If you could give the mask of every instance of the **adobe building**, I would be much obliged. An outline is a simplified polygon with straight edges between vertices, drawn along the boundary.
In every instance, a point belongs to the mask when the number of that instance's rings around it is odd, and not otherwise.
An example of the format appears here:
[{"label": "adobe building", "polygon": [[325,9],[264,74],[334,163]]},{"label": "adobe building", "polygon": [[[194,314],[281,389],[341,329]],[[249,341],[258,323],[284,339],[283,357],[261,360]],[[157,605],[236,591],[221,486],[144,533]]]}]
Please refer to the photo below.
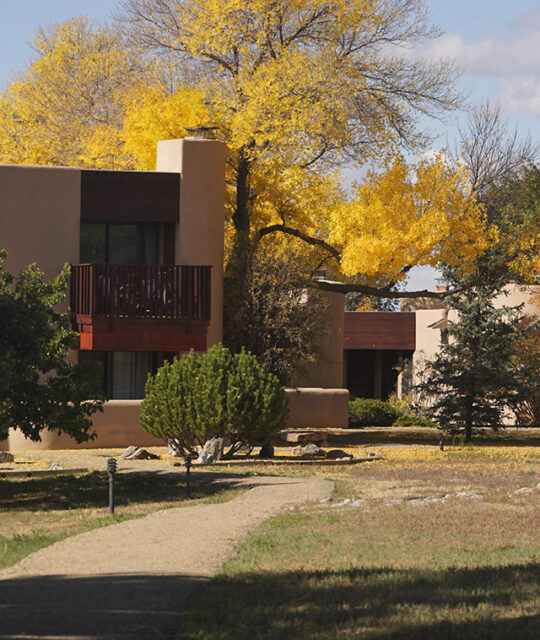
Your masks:
[{"label": "adobe building", "polygon": [[[72,266],[70,306],[81,343],[69,358],[101,361],[103,374],[98,390],[109,398],[102,412],[92,416],[97,439],[78,445],[71,438],[49,431],[42,432],[39,444],[26,440],[18,430],[11,430],[7,441],[0,441],[0,450],[50,449],[164,444],[140,428],[139,415],[147,374],[155,371],[165,359],[193,350],[202,351],[222,340],[224,211],[226,150],[223,142],[194,138],[159,142],[156,171],[101,171],[72,168],[0,165],[0,247],[8,249],[5,268],[14,274],[34,261],[50,280],[69,262]],[[386,399],[392,392],[407,393],[407,381],[401,372],[410,363],[413,369],[438,350],[449,311],[438,301],[418,299],[405,301],[401,312],[344,312],[344,294],[327,293],[328,303],[324,321],[328,329],[319,348],[324,356],[286,390],[290,403],[289,427],[346,427],[349,395]],[[511,295],[501,301],[510,304],[526,302],[528,314],[540,316],[533,289],[511,288]]]},{"label": "adobe building", "polygon": [[[11,430],[7,441],[0,442],[0,448],[18,450],[164,444],[141,429],[138,420],[147,374],[155,371],[165,359],[193,350],[203,351],[222,340],[224,207],[226,147],[222,142],[198,138],[162,141],[158,144],[157,171],[105,171],[60,167],[0,166],[0,247],[8,250],[5,268],[15,274],[31,263],[37,263],[49,280],[58,274],[66,262],[71,264],[70,306],[75,328],[80,334],[80,347],[70,358],[101,361],[104,370],[99,390],[109,398],[103,412],[93,415],[93,426],[98,438],[78,446],[70,437],[43,430],[39,444],[26,440],[18,430]],[[316,388],[288,390],[291,408],[290,426],[346,426],[348,393],[342,386],[343,356],[343,295],[339,295],[328,308],[340,325],[328,343],[329,357],[310,381]]]},{"label": "adobe building", "polygon": [[[457,320],[457,312],[437,299],[420,297],[411,299],[403,299],[400,312],[345,312],[344,331],[344,385],[353,396],[386,400],[393,393],[397,393],[398,397],[408,394],[411,386],[417,382],[417,372],[422,369],[425,360],[433,358],[439,350],[444,337],[442,330],[446,328],[449,320]],[[496,305],[516,306],[523,305],[523,314],[534,317],[540,317],[540,287],[511,284],[495,300]]]}]

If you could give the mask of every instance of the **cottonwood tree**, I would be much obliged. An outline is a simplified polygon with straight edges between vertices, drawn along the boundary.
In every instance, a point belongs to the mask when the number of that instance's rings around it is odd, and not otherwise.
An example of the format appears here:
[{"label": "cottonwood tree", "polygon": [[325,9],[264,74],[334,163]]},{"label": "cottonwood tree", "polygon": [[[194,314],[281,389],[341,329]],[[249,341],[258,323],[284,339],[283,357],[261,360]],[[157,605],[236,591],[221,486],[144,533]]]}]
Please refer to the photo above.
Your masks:
[{"label": "cottonwood tree", "polygon": [[532,139],[530,133],[524,136],[520,135],[517,127],[512,128],[499,103],[486,100],[471,109],[464,124],[458,126],[458,140],[453,149],[451,154],[456,164],[464,163],[470,172],[471,186],[479,199],[489,201],[491,192],[506,181],[519,176],[523,169],[532,166],[540,153],[540,143]]},{"label": "cottonwood tree", "polygon": [[459,128],[460,139],[453,151],[453,160],[456,166],[464,165],[468,170],[472,189],[478,199],[486,208],[487,221],[498,228],[497,238],[477,266],[484,282],[504,279],[533,284],[540,278],[540,173],[536,164],[540,151],[540,143],[533,141],[530,135],[520,136],[516,128],[511,128],[498,103],[485,102],[473,108],[465,125]]},{"label": "cottonwood tree", "polygon": [[0,95],[0,154],[2,163],[83,166],[98,168],[123,168],[134,164],[134,159],[125,156],[119,135],[124,119],[125,101],[134,87],[140,88],[150,74],[149,67],[136,50],[110,26],[93,24],[84,18],[73,19],[39,29],[32,44],[34,55],[27,70],[18,76]]},{"label": "cottonwood tree", "polygon": [[[126,0],[122,3],[123,36],[109,28],[91,29],[83,20],[59,26],[41,47],[18,93],[15,82],[4,96],[4,132],[15,132],[2,138],[1,152],[15,162],[72,163],[105,168],[150,168],[156,139],[185,136],[185,126],[214,125],[228,146],[227,292],[229,310],[241,304],[242,278],[259,245],[276,236],[304,243],[305,253],[332,270],[343,286],[318,281],[318,287],[389,297],[407,297],[427,292],[394,291],[415,264],[468,263],[494,240],[480,208],[469,198],[470,180],[452,175],[439,158],[420,167],[407,167],[396,151],[400,145],[418,149],[426,139],[416,126],[419,113],[441,116],[454,107],[458,98],[452,86],[457,73],[450,63],[404,57],[401,51],[439,33],[429,24],[423,3],[417,0],[358,0],[351,2],[241,0],[218,1]],[[373,175],[349,197],[342,186],[341,167],[382,161],[383,170]],[[64,109],[65,78],[70,78],[79,103]],[[449,198],[454,212],[432,189],[434,175]],[[425,188],[411,189],[411,175],[415,170],[423,175]],[[44,105],[37,114],[32,111],[35,95]],[[40,83],[40,69],[51,82]],[[401,207],[385,205],[395,200]],[[57,78],[56,71],[68,70]]]},{"label": "cottonwood tree", "polygon": [[321,356],[318,350],[320,343],[327,337],[326,314],[327,301],[323,293],[310,287],[309,272],[301,256],[279,252],[276,247],[273,252],[260,253],[250,263],[244,276],[243,295],[240,306],[230,310],[231,315],[224,328],[224,341],[234,352],[239,352],[244,348],[250,352],[278,378],[283,385],[291,385],[293,376],[301,373]]},{"label": "cottonwood tree", "polygon": [[67,267],[51,282],[44,281],[42,273],[34,264],[22,270],[16,279],[1,267],[7,253],[0,249],[0,440],[6,439],[10,428],[18,429],[29,439],[38,441],[43,430],[55,431],[71,435],[78,443],[92,438],[90,415],[103,407],[100,399],[89,401],[96,371],[90,363],[76,364],[66,359],[69,350],[78,347],[79,335],[69,329],[69,315],[54,310],[56,306],[64,301],[70,272]]},{"label": "cottonwood tree", "polygon": [[[267,0],[194,1],[152,0],[123,0],[120,18],[129,37],[152,54],[176,60],[182,68],[189,68],[207,108],[207,119],[199,124],[215,125],[229,147],[228,168],[230,217],[230,251],[226,274],[231,308],[235,308],[243,274],[259,241],[277,233],[302,240],[308,246],[324,251],[338,273],[362,273],[364,281],[355,285],[364,288],[376,271],[382,289],[387,290],[417,262],[398,262],[405,254],[394,251],[392,261],[383,259],[391,238],[379,241],[371,229],[365,242],[373,246],[369,274],[363,272],[364,259],[353,267],[352,250],[337,229],[345,216],[330,218],[336,204],[346,199],[336,170],[352,162],[359,164],[393,155],[398,145],[418,146],[426,139],[416,126],[419,113],[440,116],[455,106],[458,97],[453,89],[456,71],[448,61],[437,62],[403,56],[400,47],[414,45],[439,34],[428,22],[424,5],[416,0],[355,0],[351,2],[314,0],[272,2]],[[431,254],[436,255],[441,241],[430,230]],[[428,239],[423,240],[424,249],[410,259],[426,257]],[[389,215],[383,218],[385,229],[396,222]]]}]

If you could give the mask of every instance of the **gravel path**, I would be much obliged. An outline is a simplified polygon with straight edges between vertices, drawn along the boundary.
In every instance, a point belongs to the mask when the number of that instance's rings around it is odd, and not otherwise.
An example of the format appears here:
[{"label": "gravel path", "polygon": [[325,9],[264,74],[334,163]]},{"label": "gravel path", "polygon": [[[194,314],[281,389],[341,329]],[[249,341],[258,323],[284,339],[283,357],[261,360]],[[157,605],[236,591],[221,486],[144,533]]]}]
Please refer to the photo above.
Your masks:
[{"label": "gravel path", "polygon": [[287,506],[299,505],[329,496],[333,487],[332,482],[316,479],[269,477],[252,477],[234,479],[234,486],[246,485],[249,490],[227,503],[169,509],[69,538],[28,556],[16,565],[0,571],[0,639],[81,640],[155,640],[174,637],[181,632],[179,625],[180,611],[187,598],[218,572],[223,563],[232,557],[236,545],[264,520]]}]

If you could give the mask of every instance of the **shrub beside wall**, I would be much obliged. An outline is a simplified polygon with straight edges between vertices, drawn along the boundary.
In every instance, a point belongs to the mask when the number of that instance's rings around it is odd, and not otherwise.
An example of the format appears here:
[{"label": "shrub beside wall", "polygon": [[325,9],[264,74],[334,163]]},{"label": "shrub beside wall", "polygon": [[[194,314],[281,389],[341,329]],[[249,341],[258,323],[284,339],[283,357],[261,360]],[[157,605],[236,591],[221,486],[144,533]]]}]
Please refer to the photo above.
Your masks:
[{"label": "shrub beside wall", "polygon": [[146,388],[146,396],[142,404],[140,422],[144,429],[153,435],[167,439],[179,452],[188,453],[194,452],[197,445],[203,445],[206,440],[215,437],[228,437],[234,441],[243,441],[253,444],[260,444],[283,427],[288,413],[288,403],[284,389],[277,377],[273,374],[252,355],[244,351],[235,355],[221,345],[214,345],[206,354],[199,355],[192,351],[187,355],[163,365],[153,377],[149,376]]},{"label": "shrub beside wall", "polygon": [[349,426],[353,427],[376,426],[391,426],[401,413],[398,409],[383,401],[374,399],[356,398],[349,403]]},{"label": "shrub beside wall", "polygon": [[349,427],[356,428],[370,426],[413,426],[438,427],[439,425],[427,418],[415,414],[411,409],[407,410],[394,404],[376,399],[357,398],[349,402]]}]

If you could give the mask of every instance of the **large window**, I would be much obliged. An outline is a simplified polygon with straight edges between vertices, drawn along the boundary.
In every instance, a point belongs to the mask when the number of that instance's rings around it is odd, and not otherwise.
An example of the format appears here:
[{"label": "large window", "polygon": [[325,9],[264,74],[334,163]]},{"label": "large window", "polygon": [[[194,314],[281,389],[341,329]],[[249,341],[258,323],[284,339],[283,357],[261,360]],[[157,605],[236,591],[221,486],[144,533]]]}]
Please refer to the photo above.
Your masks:
[{"label": "large window", "polygon": [[80,263],[105,264],[159,264],[159,223],[132,223],[128,224],[114,223],[81,223],[80,232]]},{"label": "large window", "polygon": [[111,352],[89,351],[79,351],[79,359],[87,361],[96,361],[102,364],[102,378],[96,385],[94,395],[104,395],[111,399],[139,399],[144,398],[145,386],[149,372],[154,375],[158,364],[158,354],[154,352]]}]

